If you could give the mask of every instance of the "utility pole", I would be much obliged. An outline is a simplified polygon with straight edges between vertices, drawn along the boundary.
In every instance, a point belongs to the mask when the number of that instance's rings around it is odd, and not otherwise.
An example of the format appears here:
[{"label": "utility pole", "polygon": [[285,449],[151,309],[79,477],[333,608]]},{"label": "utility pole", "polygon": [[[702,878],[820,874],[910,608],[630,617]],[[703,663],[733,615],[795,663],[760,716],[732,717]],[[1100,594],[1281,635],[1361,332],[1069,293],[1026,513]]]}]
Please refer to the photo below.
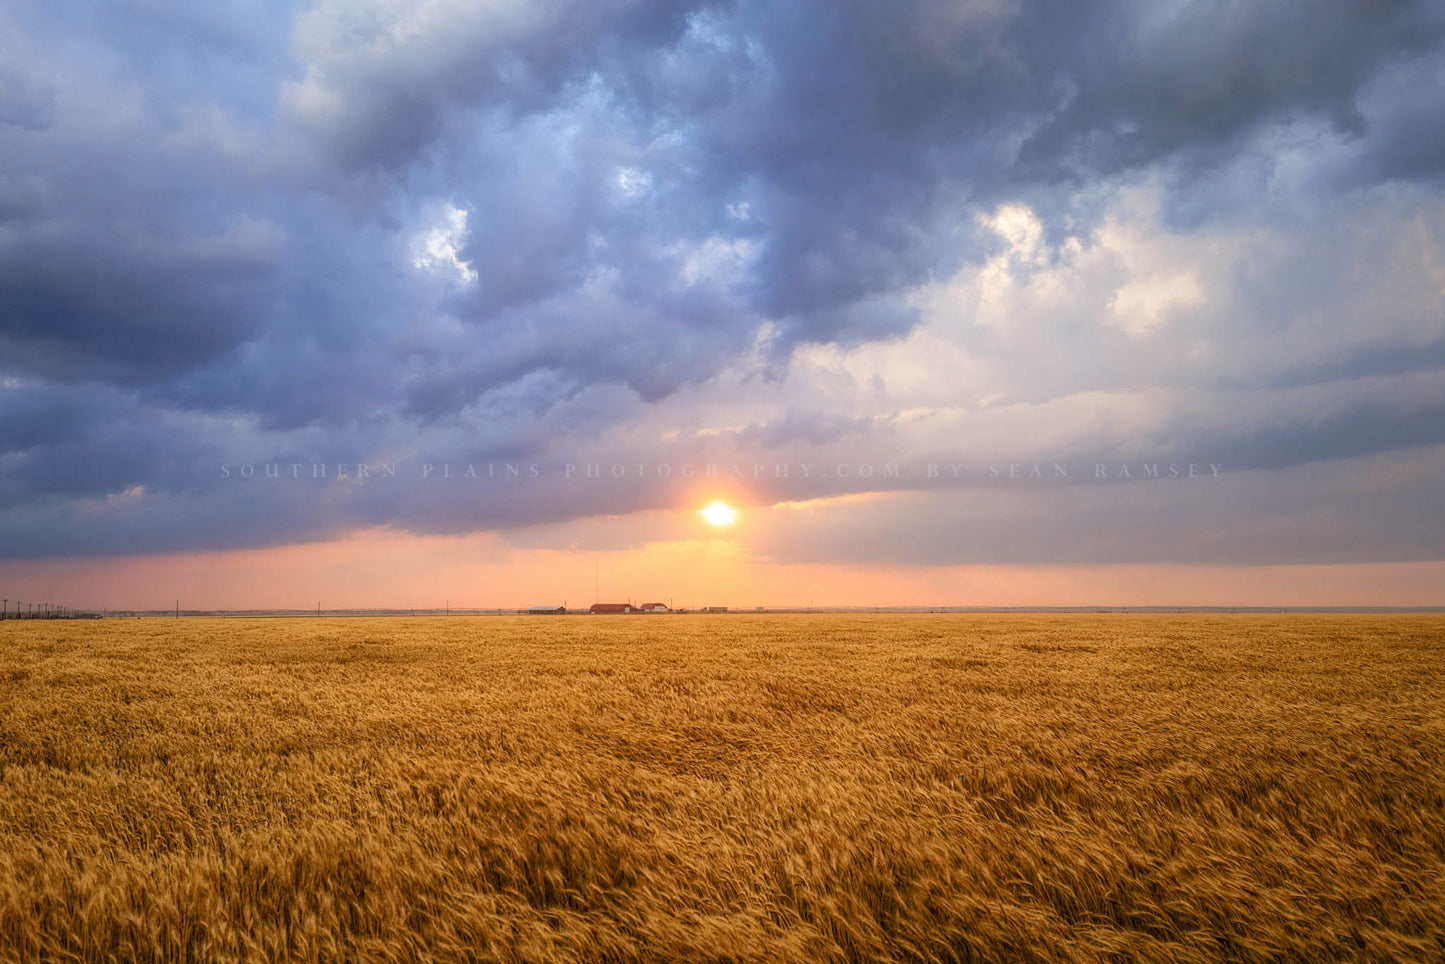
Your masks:
[{"label": "utility pole", "polygon": [[179,617],[179,601],[177,598],[175,605],[175,618],[178,619]]}]

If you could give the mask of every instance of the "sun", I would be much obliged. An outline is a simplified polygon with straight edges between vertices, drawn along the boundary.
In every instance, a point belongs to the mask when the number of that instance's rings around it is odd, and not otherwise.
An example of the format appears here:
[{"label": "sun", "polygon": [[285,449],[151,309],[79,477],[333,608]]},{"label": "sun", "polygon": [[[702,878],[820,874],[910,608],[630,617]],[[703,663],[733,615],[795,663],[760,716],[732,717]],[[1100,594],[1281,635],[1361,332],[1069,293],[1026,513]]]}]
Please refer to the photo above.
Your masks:
[{"label": "sun", "polygon": [[735,509],[722,501],[714,501],[699,512],[708,524],[719,527],[732,525],[735,521],[737,513]]}]

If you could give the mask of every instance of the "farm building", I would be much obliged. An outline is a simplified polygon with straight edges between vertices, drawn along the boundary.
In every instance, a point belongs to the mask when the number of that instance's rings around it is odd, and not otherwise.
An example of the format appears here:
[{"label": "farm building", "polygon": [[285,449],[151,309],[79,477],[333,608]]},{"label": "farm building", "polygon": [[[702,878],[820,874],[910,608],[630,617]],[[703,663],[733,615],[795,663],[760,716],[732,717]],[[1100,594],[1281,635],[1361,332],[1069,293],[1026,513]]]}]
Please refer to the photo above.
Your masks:
[{"label": "farm building", "polygon": [[628,614],[638,611],[629,603],[595,603],[590,607],[589,612],[593,614]]},{"label": "farm building", "polygon": [[539,615],[556,615],[565,614],[567,611],[564,606],[533,606],[524,611],[526,614]]},{"label": "farm building", "polygon": [[671,611],[665,604],[658,602],[640,604],[636,607],[636,611],[647,613],[663,613]]}]

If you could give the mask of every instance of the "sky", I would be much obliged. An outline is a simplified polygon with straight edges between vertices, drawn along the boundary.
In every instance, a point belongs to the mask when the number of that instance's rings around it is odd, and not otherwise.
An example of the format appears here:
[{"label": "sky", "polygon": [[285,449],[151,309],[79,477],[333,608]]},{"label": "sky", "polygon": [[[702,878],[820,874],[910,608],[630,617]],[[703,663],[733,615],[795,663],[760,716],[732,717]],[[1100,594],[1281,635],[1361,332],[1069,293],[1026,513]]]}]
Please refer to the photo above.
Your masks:
[{"label": "sky", "polygon": [[[1445,605],[1445,7],[1429,2],[735,2],[640,0],[253,0],[20,3],[0,7],[0,595],[76,606],[201,608],[587,604],[599,597],[693,605]],[[696,510],[717,499],[739,510],[735,526],[711,527]]]}]

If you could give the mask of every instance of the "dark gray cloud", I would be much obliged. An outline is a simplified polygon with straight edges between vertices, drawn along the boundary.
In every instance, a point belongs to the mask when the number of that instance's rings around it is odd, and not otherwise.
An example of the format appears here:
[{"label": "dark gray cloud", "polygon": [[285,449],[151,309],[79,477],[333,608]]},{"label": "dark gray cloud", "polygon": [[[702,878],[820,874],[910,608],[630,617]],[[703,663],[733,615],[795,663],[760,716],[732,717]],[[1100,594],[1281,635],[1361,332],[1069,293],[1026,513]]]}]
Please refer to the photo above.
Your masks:
[{"label": "dark gray cloud", "polygon": [[1185,149],[1198,148],[1206,162],[1234,146],[1239,137],[1262,123],[1312,114],[1325,118],[1342,135],[1365,136],[1370,125],[1357,104],[1358,91],[1382,66],[1429,53],[1439,43],[1445,19],[1428,4],[1335,0],[1319,4],[1236,4],[1225,2],[1132,5],[1136,16],[1124,26],[1112,17],[1089,17],[1068,40],[1070,72],[1061,81],[1073,89],[1065,104],[1022,146],[1021,159],[1053,170],[1061,156],[1072,157],[1083,173],[1149,163]]},{"label": "dark gray cloud", "polygon": [[83,230],[10,246],[0,267],[0,313],[7,319],[0,348],[16,370],[61,380],[100,380],[128,383],[168,379],[218,359],[265,329],[265,278],[281,255],[270,239],[199,239],[144,252],[142,239],[103,239]]},{"label": "dark gray cloud", "polygon": [[51,125],[54,116],[55,106],[54,96],[48,89],[36,84],[17,70],[6,66],[0,66],[0,123],[35,131],[43,131]]},{"label": "dark gray cloud", "polygon": [[[1441,368],[1441,52],[1445,15],[1432,3],[802,3],[642,0],[516,4],[338,2],[103,5],[70,0],[0,13],[0,480],[0,551],[22,556],[266,544],[383,523],[434,531],[507,527],[672,504],[665,484],[515,488],[484,500],[419,488],[255,491],[220,484],[221,462],[503,461],[773,459],[776,452],[889,461],[948,449],[928,414],[951,406],[974,414],[958,441],[1010,457],[1045,427],[984,410],[1069,412],[1074,457],[1168,447],[1269,470],[1436,446],[1443,412],[1434,383],[1408,379]],[[1174,416],[1142,429],[1090,417],[1091,393],[1149,392]],[[800,499],[863,485],[793,482],[767,491]],[[864,379],[848,368],[891,349],[914,352]],[[1151,210],[1127,202],[1142,184],[1155,193]],[[815,346],[837,358],[807,367]]]}]

